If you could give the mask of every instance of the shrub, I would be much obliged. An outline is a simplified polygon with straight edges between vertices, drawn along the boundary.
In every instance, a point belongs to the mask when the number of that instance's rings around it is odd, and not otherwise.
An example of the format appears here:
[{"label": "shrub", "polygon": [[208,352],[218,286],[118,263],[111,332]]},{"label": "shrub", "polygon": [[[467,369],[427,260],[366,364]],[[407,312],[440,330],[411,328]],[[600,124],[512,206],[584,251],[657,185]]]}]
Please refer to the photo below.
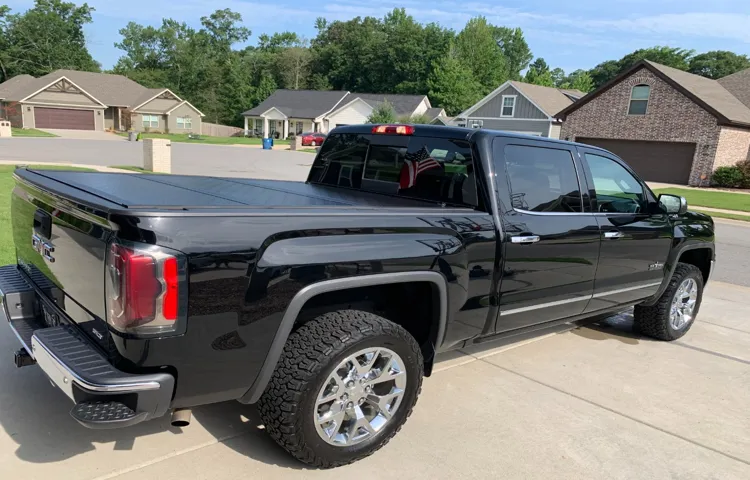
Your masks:
[{"label": "shrub", "polygon": [[742,175],[742,182],[741,187],[746,188],[750,188],[750,159],[743,161],[737,163],[736,166],[740,171]]},{"label": "shrub", "polygon": [[730,167],[719,167],[713,172],[712,179],[712,184],[719,187],[737,188],[743,186],[745,179],[742,171],[739,166],[732,166]]},{"label": "shrub", "polygon": [[396,115],[393,107],[388,101],[384,101],[375,107],[367,119],[367,123],[372,124],[384,124],[395,123],[396,119]]}]

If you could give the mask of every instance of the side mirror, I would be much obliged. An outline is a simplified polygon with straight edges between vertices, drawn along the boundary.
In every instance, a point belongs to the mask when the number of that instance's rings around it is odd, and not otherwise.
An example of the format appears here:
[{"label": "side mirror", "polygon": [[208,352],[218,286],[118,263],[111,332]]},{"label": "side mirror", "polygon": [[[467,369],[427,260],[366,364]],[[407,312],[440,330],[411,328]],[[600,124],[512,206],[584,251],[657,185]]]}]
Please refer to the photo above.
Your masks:
[{"label": "side mirror", "polygon": [[688,208],[687,200],[683,197],[674,195],[666,194],[660,194],[658,200],[661,207],[669,214],[684,214],[687,212]]}]

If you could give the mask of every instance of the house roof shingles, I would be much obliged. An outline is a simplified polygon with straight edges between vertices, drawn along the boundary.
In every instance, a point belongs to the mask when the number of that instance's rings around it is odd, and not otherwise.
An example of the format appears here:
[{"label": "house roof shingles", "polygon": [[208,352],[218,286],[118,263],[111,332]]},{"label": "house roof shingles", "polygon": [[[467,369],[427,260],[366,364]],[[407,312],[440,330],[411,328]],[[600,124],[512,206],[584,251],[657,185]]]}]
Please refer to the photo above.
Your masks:
[{"label": "house roof shingles", "polygon": [[540,108],[549,116],[554,116],[554,114],[567,107],[574,102],[567,96],[565,92],[571,95],[576,91],[583,97],[583,93],[576,90],[564,90],[553,87],[542,86],[516,81],[509,82],[514,88],[522,93]]},{"label": "house roof shingles", "polygon": [[392,105],[397,115],[403,115],[412,114],[419,104],[425,99],[425,95],[411,95],[352,93],[340,91],[294,90],[278,89],[258,106],[244,112],[243,116],[259,116],[274,107],[288,117],[301,118],[317,118],[337,107],[339,108],[359,98],[374,108],[386,100]]},{"label": "house roof shingles", "polygon": [[742,71],[719,80],[714,80],[653,62],[646,60],[642,60],[603,86],[571,105],[560,110],[555,116],[562,119],[576,109],[592,100],[618,83],[641,69],[646,68],[682,92],[689,98],[725,123],[746,127],[750,127],[750,103],[746,104],[745,101],[750,102],[750,70]]},{"label": "house roof shingles", "polygon": [[93,97],[108,106],[113,106],[134,108],[165,90],[164,88],[158,89],[149,89],[124,76],[120,75],[97,73],[60,69],[38,78],[27,75],[20,75],[12,78],[0,85],[0,98],[12,101],[19,101],[61,78],[65,77]]},{"label": "house roof shingles", "polygon": [[749,68],[724,77],[717,80],[721,85],[746,106],[750,109],[750,68]]},{"label": "house roof shingles", "polygon": [[303,90],[294,90],[278,89],[257,106],[243,113],[244,116],[259,116],[270,109],[275,107],[288,117],[303,118],[315,118],[333,109],[348,93],[344,91],[325,91]]}]

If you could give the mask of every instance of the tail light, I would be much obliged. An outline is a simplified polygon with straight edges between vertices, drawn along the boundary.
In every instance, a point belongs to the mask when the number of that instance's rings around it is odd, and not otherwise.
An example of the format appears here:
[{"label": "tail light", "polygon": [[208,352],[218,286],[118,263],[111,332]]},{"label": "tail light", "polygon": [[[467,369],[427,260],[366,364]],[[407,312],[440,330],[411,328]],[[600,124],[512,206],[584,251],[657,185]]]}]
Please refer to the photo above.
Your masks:
[{"label": "tail light", "polygon": [[108,323],[117,331],[139,335],[158,335],[182,333],[184,327],[186,288],[185,283],[185,259],[179,252],[156,246],[117,241],[110,244],[106,262],[105,291]]},{"label": "tail light", "polygon": [[386,134],[409,135],[413,135],[415,130],[414,126],[408,125],[377,125],[372,128],[372,134]]}]

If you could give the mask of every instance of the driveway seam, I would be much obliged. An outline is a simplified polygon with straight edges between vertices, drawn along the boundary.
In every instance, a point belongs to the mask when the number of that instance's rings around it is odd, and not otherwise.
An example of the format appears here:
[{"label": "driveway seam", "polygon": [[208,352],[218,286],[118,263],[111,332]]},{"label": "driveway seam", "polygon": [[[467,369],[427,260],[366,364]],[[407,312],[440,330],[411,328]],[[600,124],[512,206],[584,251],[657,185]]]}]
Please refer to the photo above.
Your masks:
[{"label": "driveway seam", "polygon": [[484,359],[478,359],[487,364],[502,370],[548,388],[609,412],[674,437],[713,452],[730,459],[744,464],[750,466],[750,461],[735,456],[685,437],[629,415],[600,404],[577,395],[548,384],[523,374],[489,362]]},{"label": "driveway seam", "polygon": [[747,331],[736,328],[705,321],[706,320],[700,320],[701,325],[702,324],[706,324],[732,330],[741,333],[746,334],[750,334],[750,331]]},{"label": "driveway seam", "polygon": [[214,445],[251,433],[253,430],[248,430],[221,437],[190,447],[181,450],[175,451],[157,458],[149,460],[145,462],[125,468],[100,476],[92,478],[91,480],[106,480],[115,478],[125,474],[139,470],[166,460],[199,450]]},{"label": "driveway seam", "polygon": [[674,345],[690,349],[703,353],[711,355],[724,359],[741,363],[746,365],[750,365],[750,361],[746,360],[740,358],[714,351],[691,345],[679,341],[670,342]]}]

